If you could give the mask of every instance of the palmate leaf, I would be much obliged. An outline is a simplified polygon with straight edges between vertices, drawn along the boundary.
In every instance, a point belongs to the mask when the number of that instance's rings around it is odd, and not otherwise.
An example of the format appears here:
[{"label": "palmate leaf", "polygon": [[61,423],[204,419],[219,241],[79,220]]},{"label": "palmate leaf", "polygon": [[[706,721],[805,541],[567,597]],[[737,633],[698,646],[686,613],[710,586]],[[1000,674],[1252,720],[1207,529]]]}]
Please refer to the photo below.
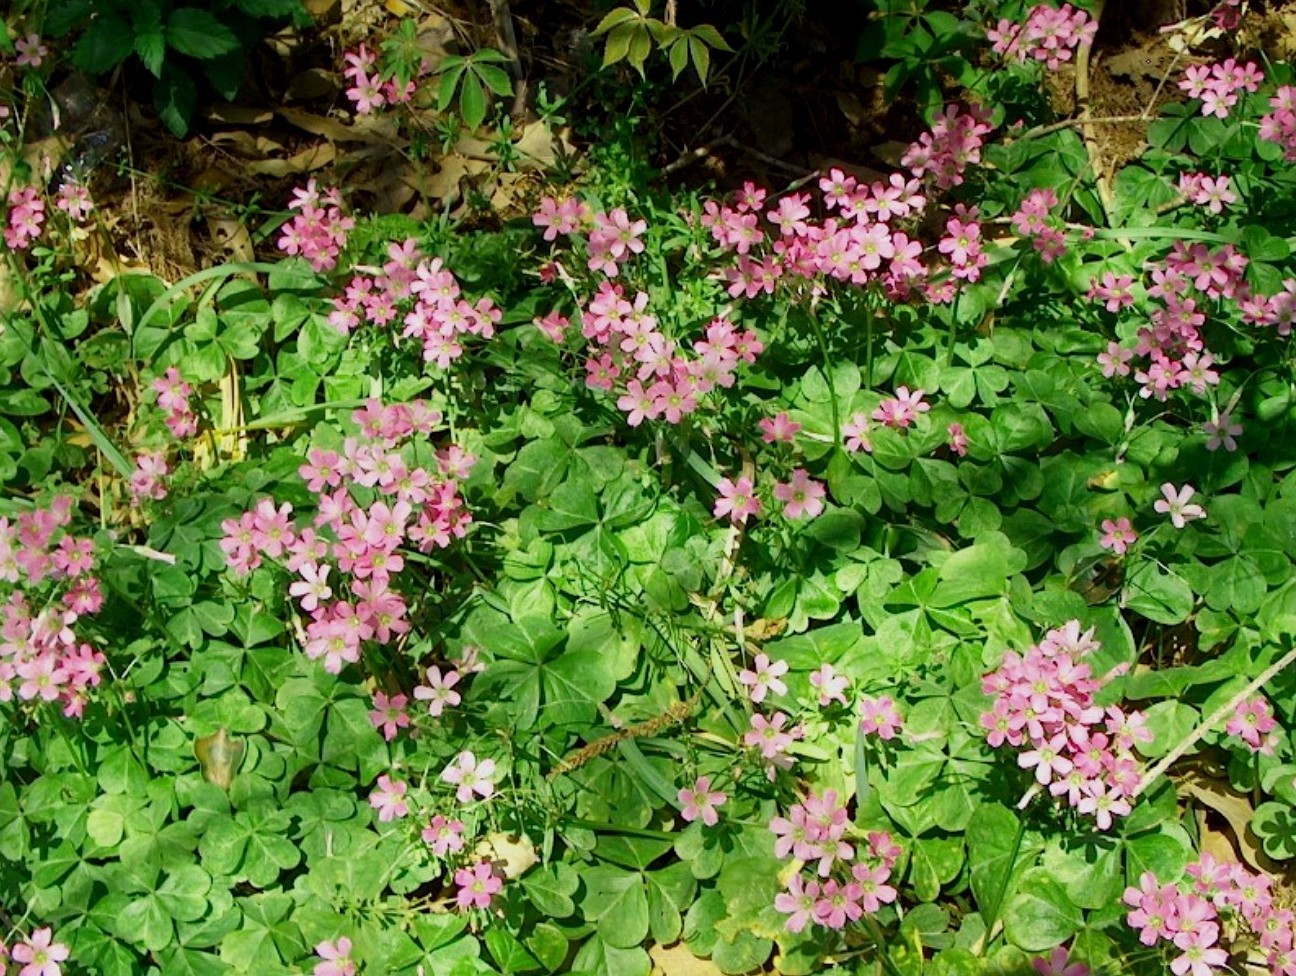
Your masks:
[{"label": "palmate leaf", "polygon": [[101,74],[112,69],[129,57],[134,49],[135,32],[130,25],[118,17],[107,15],[96,19],[93,30],[86,31],[81,37],[73,51],[72,60],[76,67],[89,74]]},{"label": "palmate leaf", "polygon": [[167,21],[166,32],[168,44],[179,53],[199,59],[215,58],[236,50],[241,46],[236,35],[209,12],[195,8],[180,8],[172,11]]}]

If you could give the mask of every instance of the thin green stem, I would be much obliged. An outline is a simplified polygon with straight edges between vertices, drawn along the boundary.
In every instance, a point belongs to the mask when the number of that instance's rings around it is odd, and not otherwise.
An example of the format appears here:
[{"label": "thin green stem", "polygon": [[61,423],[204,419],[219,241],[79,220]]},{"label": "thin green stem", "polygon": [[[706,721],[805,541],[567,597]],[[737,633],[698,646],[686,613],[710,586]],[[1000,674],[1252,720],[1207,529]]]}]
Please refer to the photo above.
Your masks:
[{"label": "thin green stem", "polygon": [[807,315],[815,335],[822,359],[821,367],[829,392],[829,400],[833,424],[833,440],[836,447],[840,450],[842,446],[841,424],[839,408],[832,373],[830,369],[828,347],[825,334],[816,314],[813,311]]}]

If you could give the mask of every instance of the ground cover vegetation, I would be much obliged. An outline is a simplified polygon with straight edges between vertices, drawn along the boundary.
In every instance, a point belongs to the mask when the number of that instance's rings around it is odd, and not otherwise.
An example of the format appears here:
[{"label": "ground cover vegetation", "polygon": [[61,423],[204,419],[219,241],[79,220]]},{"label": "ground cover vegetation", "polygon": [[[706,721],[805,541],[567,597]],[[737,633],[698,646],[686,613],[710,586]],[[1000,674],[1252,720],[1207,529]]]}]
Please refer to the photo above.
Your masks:
[{"label": "ground cover vegetation", "polygon": [[[89,1],[22,6],[8,19],[0,74],[5,242],[0,367],[0,970],[27,976],[181,974],[875,974],[927,976],[1296,972],[1296,646],[1296,374],[1290,342],[1296,315],[1296,97],[1279,8],[1181,6],[1138,28],[1104,5],[878,3],[849,40],[895,139],[864,161],[820,159],[805,173],[731,134],[673,152],[664,118],[692,103],[722,116],[818,13],[792,3],[684,10],[648,2],[581,10],[579,75],[566,88],[532,84],[506,3],[478,27],[450,17],[451,43],[404,3],[338,37],[332,114],[286,116],[355,154],[309,147],[253,172],[292,184],[239,205],[242,252],[176,277],[103,258],[122,243],[110,222],[139,192],[108,175],[120,137],[99,118],[58,142],[70,70],[119,86],[172,134],[233,116],[241,66],[276,40],[323,28],[328,6],[257,0],[187,6]],[[1155,72],[1135,108],[1104,115],[1097,51],[1115,29]],[[379,137],[430,176],[398,200],[365,175]],[[725,186],[696,168],[730,152]]]}]

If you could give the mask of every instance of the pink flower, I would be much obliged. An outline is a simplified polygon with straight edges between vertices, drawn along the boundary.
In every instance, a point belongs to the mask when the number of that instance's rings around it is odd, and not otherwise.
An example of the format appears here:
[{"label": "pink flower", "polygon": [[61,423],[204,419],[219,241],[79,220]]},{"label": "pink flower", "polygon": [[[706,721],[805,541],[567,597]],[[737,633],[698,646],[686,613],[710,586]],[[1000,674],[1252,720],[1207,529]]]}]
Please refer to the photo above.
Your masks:
[{"label": "pink flower", "polygon": [[[14,45],[18,56],[15,62],[17,66],[27,66],[34,69],[39,67],[48,53],[48,49],[41,41],[39,35],[30,32],[26,37],[15,40]],[[35,974],[28,974],[28,976],[35,976]]]},{"label": "pink flower", "polygon": [[1206,447],[1208,451],[1216,451],[1222,446],[1227,452],[1233,452],[1237,450],[1237,442],[1235,438],[1243,434],[1243,427],[1234,420],[1230,412],[1226,410],[1221,413],[1215,413],[1211,420],[1204,423],[1202,429],[1207,436]]},{"label": "pink flower", "polygon": [[772,418],[761,418],[758,424],[762,432],[762,439],[767,443],[792,443],[796,434],[802,429],[802,425],[792,420],[786,412],[781,412]]},{"label": "pink flower", "polygon": [[809,681],[812,687],[819,689],[818,703],[820,707],[827,707],[831,702],[835,701],[844,706],[848,704],[845,693],[849,685],[848,679],[844,676],[837,673],[831,664],[825,662],[809,676]]},{"label": "pink flower", "polygon": [[723,805],[727,800],[727,796],[722,792],[710,790],[711,781],[708,776],[700,776],[692,788],[681,788],[678,794],[679,802],[684,805],[680,815],[686,822],[692,822],[700,818],[705,826],[714,826],[718,823],[719,817],[716,807]]},{"label": "pink flower", "polygon": [[824,511],[823,499],[826,493],[824,485],[811,479],[806,469],[799,468],[794,471],[790,482],[777,484],[774,490],[775,498],[785,503],[784,514],[785,518],[794,519],[804,516],[813,518]]},{"label": "pink flower", "polygon": [[494,789],[493,777],[497,766],[492,758],[478,762],[471,751],[463,751],[442,772],[440,777],[443,782],[456,786],[456,798],[461,803],[471,802],[475,794],[484,800],[493,795]]},{"label": "pink flower", "polygon": [[464,823],[459,820],[448,821],[443,815],[436,815],[422,831],[421,837],[431,848],[434,855],[438,857],[444,857],[448,854],[461,852],[465,845],[464,836]]},{"label": "pink flower", "polygon": [[891,876],[891,867],[885,864],[871,865],[856,862],[851,869],[852,877],[859,888],[859,899],[863,911],[870,914],[878,911],[882,904],[894,903],[897,897],[897,888],[885,883]]},{"label": "pink flower", "polygon": [[1069,963],[1069,950],[1059,945],[1053,949],[1049,957],[1035,957],[1032,961],[1032,968],[1042,976],[1089,976],[1089,968],[1082,963]]},{"label": "pink flower", "polygon": [[1238,703],[1233,714],[1226,723],[1225,729],[1228,734],[1241,738],[1252,750],[1266,754],[1272,754],[1273,746],[1268,737],[1278,726],[1269,702],[1262,694]]},{"label": "pink flower", "polygon": [[1104,519],[1101,525],[1103,533],[1099,541],[1101,547],[1114,551],[1118,555],[1123,555],[1138,537],[1128,517],[1122,517],[1118,520]]},{"label": "pink flower", "polygon": [[755,670],[745,669],[738,673],[738,679],[740,683],[750,688],[749,696],[753,703],[758,704],[763,702],[768,692],[782,695],[787,693],[787,686],[780,678],[790,670],[787,662],[780,660],[772,661],[764,652],[757,654],[754,662]]},{"label": "pink flower", "polygon": [[470,867],[462,867],[455,872],[455,882],[459,887],[456,897],[457,906],[462,909],[473,907],[480,909],[488,908],[494,895],[503,889],[503,880],[495,874],[492,864],[488,861],[483,860]]},{"label": "pink flower", "polygon": [[377,787],[369,798],[371,806],[378,810],[378,819],[382,822],[389,822],[397,818],[406,816],[409,811],[408,803],[404,798],[409,786],[405,781],[394,781],[387,774],[378,776]]},{"label": "pink flower", "polygon": [[1183,529],[1188,521],[1205,518],[1207,513],[1201,506],[1190,502],[1196,490],[1190,485],[1186,485],[1181,489],[1176,489],[1172,483],[1165,483],[1161,489],[1164,498],[1154,503],[1154,510],[1163,514],[1169,514],[1174,528]]},{"label": "pink flower", "polygon": [[947,428],[948,444],[952,453],[959,457],[966,457],[969,442],[963,427],[960,423],[950,423]]},{"label": "pink flower", "polygon": [[902,725],[902,720],[894,701],[889,695],[878,698],[865,697],[858,702],[858,710],[861,718],[859,729],[864,735],[875,734],[885,741],[895,737]]},{"label": "pink flower", "polygon": [[350,958],[352,944],[348,937],[340,937],[334,942],[324,941],[315,946],[315,954],[325,961],[317,964],[313,971],[314,976],[356,976],[356,965]]},{"label": "pink flower", "polygon": [[35,930],[24,940],[12,947],[11,956],[14,962],[23,963],[23,967],[19,972],[19,976],[61,976],[61,963],[69,958],[70,951],[65,945],[52,941],[52,930],[47,926]]},{"label": "pink flower", "polygon": [[853,453],[863,451],[867,453],[872,453],[872,443],[869,437],[870,423],[867,415],[861,412],[853,415],[848,422],[842,426],[842,434],[845,439],[844,446],[847,451]]},{"label": "pink flower", "polygon": [[395,738],[400,728],[407,728],[410,724],[410,719],[405,710],[408,700],[404,694],[398,694],[390,698],[383,691],[375,691],[373,697],[374,710],[369,712],[369,718],[374,728],[382,731],[386,742]]},{"label": "pink flower", "polygon": [[722,479],[717,487],[719,495],[714,504],[713,512],[716,518],[727,516],[734,524],[743,524],[749,516],[760,516],[761,504],[755,493],[754,484],[750,478],[742,477],[735,482],[727,478]]},{"label": "pink flower", "polygon": [[776,895],[774,906],[776,910],[789,915],[786,925],[788,931],[795,934],[800,933],[813,918],[815,913],[815,906],[821,892],[819,883],[815,880],[805,881],[799,873],[789,880],[787,890]]},{"label": "pink flower", "polygon": [[433,717],[440,717],[446,707],[454,707],[461,703],[461,695],[452,689],[460,680],[460,674],[454,670],[448,670],[443,677],[439,667],[434,666],[427,671],[426,684],[414,688],[413,695],[416,700],[428,702],[428,714]]}]

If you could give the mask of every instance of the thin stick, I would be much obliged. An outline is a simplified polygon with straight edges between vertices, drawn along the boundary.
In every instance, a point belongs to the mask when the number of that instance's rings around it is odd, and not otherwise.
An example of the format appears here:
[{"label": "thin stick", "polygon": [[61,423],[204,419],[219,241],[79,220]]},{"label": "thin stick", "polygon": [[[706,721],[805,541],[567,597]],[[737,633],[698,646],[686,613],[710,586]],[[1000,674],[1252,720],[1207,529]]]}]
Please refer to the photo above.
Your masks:
[{"label": "thin stick", "polygon": [[1076,126],[1107,124],[1123,124],[1147,121],[1143,115],[1121,115],[1097,118],[1076,117],[1045,125],[1035,127],[1016,137],[1012,142],[1017,142],[1040,137],[1064,129]]},{"label": "thin stick", "polygon": [[1187,738],[1167,754],[1154,766],[1145,772],[1129,799],[1137,797],[1172,765],[1189,751],[1210,731],[1237,708],[1239,704],[1249,698],[1296,659],[1296,646],[1281,658],[1199,724]]},{"label": "thin stick", "polygon": [[514,97],[510,115],[518,116],[525,107],[527,95],[527,84],[523,73],[512,15],[507,0],[489,0],[496,33],[496,39],[501,51],[509,60],[509,68],[514,80]]}]

